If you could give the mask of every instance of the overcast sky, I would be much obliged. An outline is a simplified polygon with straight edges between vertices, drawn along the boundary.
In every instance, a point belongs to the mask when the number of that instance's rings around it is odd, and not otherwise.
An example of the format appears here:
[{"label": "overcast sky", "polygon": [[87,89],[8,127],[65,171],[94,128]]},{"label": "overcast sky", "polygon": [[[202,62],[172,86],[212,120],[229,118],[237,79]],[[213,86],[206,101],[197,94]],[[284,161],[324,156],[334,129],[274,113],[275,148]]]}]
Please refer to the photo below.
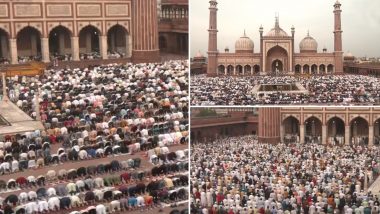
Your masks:
[{"label": "overcast sky", "polygon": [[[333,33],[334,22],[333,5],[336,0],[244,0],[218,0],[218,49],[223,52],[226,46],[230,47],[230,52],[234,51],[235,41],[242,36],[245,28],[247,34],[254,42],[255,48],[255,52],[259,52],[259,28],[262,23],[264,30],[264,35],[274,26],[275,18],[275,13],[279,11],[280,23],[280,27],[291,35],[290,29],[293,24],[296,30],[295,37],[295,42],[296,52],[299,52],[299,43],[306,35],[309,29],[310,35],[316,39],[318,43],[318,50],[320,53],[325,46],[329,52],[333,51],[334,34]],[[380,0],[340,0],[342,5],[343,52],[351,51],[355,57],[356,56],[380,57]],[[191,56],[193,56],[199,51],[206,56],[208,42],[209,8],[209,0],[190,0],[190,22]]]}]

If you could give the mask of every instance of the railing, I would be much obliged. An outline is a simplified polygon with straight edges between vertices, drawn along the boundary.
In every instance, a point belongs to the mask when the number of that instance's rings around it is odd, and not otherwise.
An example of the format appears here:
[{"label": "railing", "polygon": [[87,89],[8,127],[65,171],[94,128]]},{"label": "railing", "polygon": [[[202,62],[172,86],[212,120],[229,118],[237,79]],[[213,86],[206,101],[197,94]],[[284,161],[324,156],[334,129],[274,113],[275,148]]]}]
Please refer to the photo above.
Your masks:
[{"label": "railing", "polygon": [[253,122],[257,122],[257,118],[256,120],[251,118],[252,117],[218,117],[212,118],[208,117],[210,118],[200,118],[192,119],[191,122],[191,127],[195,127],[194,128],[206,126],[219,125],[225,124],[225,125],[229,124],[244,123]]}]

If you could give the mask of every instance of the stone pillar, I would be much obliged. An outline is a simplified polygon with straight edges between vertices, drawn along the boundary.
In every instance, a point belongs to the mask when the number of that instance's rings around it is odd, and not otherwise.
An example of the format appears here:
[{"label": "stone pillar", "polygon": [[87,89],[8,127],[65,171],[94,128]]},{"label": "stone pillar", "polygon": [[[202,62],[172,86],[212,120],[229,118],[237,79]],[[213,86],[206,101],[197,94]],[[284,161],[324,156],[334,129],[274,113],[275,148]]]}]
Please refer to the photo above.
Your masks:
[{"label": "stone pillar", "polygon": [[253,66],[251,66],[250,73],[252,76],[253,74]]},{"label": "stone pillar", "polygon": [[5,77],[6,73],[4,72],[2,72],[2,78],[3,86],[3,90],[2,94],[3,92],[3,96],[2,100],[5,101],[9,100],[8,99],[6,87],[7,87],[6,84],[6,75]]},{"label": "stone pillar", "polygon": [[132,39],[132,35],[128,35],[127,33],[126,48],[126,56],[127,58],[131,58],[132,56],[133,43]]},{"label": "stone pillar", "polygon": [[85,40],[86,38],[86,53],[88,53],[92,52],[92,34],[89,32],[87,32],[86,36]]},{"label": "stone pillar", "polygon": [[320,73],[319,66],[317,66],[317,74],[319,74]]},{"label": "stone pillar", "polygon": [[236,75],[236,67],[234,65],[233,70],[233,75]]},{"label": "stone pillar", "polygon": [[65,54],[65,35],[61,33],[58,35],[59,45],[59,54]]},{"label": "stone pillar", "polygon": [[100,39],[100,53],[102,57],[102,59],[108,59],[107,46],[107,36],[100,36],[99,41]]},{"label": "stone pillar", "polygon": [[305,125],[304,124],[300,124],[299,133],[300,131],[300,144],[304,144],[305,140]]},{"label": "stone pillar", "polygon": [[322,142],[320,143],[325,144],[327,143],[327,127],[328,126],[324,125],[322,127],[322,140],[321,138]]},{"label": "stone pillar", "polygon": [[11,53],[11,64],[18,64],[18,60],[17,45],[17,40],[13,38],[12,38],[10,39],[9,40],[10,47],[9,49]]},{"label": "stone pillar", "polygon": [[259,108],[259,112],[258,137],[259,141],[263,143],[277,143],[281,142],[281,136],[280,131],[281,127],[280,108]]},{"label": "stone pillar", "polygon": [[226,66],[225,68],[225,72],[224,70],[225,75],[227,75],[227,67],[229,66]]},{"label": "stone pillar", "polygon": [[280,136],[281,142],[284,142],[285,133],[284,132],[285,128],[284,130],[284,126],[282,123],[280,126]]},{"label": "stone pillar", "polygon": [[[132,25],[133,29],[132,31],[134,36],[133,43],[132,60],[134,63],[145,62],[156,62],[160,61],[159,45],[158,38],[158,28],[157,5],[157,0],[133,0],[132,3],[132,17],[135,17],[131,20],[133,21]],[[210,64],[210,57],[209,59],[209,66]]]},{"label": "stone pillar", "polygon": [[77,61],[81,60],[79,58],[79,38],[77,37],[71,37],[71,43],[72,55],[72,59],[73,61]]},{"label": "stone pillar", "polygon": [[373,146],[374,140],[374,126],[369,126],[369,130],[368,143],[369,146]]},{"label": "stone pillar", "polygon": [[[117,51],[115,40],[115,35],[116,34],[113,33],[109,34],[110,38],[110,45],[109,50],[112,51]],[[127,41],[127,36],[126,39],[126,44],[128,40]]]},{"label": "stone pillar", "polygon": [[47,38],[41,38],[41,45],[42,57],[42,61],[46,63],[50,62],[49,49],[49,39]]},{"label": "stone pillar", "polygon": [[37,55],[37,38],[35,34],[33,32],[30,36],[31,40],[30,43],[31,41],[31,55]]},{"label": "stone pillar", "polygon": [[350,143],[350,126],[345,126],[345,145],[349,145]]},{"label": "stone pillar", "polygon": [[5,36],[1,36],[1,40],[0,43],[2,56],[5,58],[8,58],[9,56],[8,50],[7,37]]}]

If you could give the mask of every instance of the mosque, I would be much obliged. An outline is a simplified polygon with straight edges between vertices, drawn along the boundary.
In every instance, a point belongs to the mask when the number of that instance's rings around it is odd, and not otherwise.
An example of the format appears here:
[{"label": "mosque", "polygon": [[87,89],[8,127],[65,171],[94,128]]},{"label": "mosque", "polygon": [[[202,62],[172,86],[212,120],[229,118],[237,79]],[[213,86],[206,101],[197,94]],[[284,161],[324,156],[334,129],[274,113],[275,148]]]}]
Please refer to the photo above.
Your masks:
[{"label": "mosque", "polygon": [[222,137],[240,136],[252,134],[258,136],[260,142],[274,144],[281,142],[294,143],[308,143],[313,142],[318,144],[339,145],[380,145],[380,108],[374,107],[360,107],[356,108],[342,107],[308,107],[254,108],[235,107],[231,108],[212,108],[216,113],[215,115],[199,116],[199,112],[204,108],[191,109],[191,139],[198,141],[210,140]]},{"label": "mosque", "polygon": [[244,33],[235,43],[235,52],[231,53],[227,47],[224,52],[219,52],[217,48],[218,45],[217,40],[217,7],[218,3],[217,0],[210,0],[210,22],[209,31],[208,62],[207,74],[210,76],[223,75],[261,75],[274,72],[278,74],[333,74],[343,73],[342,31],[341,24],[341,3],[337,0],[334,5],[334,51],[329,53],[325,47],[322,52],[318,52],[318,42],[308,32],[304,39],[299,43],[300,53],[295,53],[295,28],[292,26],[290,35],[281,28],[278,14],[276,17],[274,26],[270,31],[265,34],[263,26],[259,27],[260,37],[260,53],[254,53],[254,42]]}]

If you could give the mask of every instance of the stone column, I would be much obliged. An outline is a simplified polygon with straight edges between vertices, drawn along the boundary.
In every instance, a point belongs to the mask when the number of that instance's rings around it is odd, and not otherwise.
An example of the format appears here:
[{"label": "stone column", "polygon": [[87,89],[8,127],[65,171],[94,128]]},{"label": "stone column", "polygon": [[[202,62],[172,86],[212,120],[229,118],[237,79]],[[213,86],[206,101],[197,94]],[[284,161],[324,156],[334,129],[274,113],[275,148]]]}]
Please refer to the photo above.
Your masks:
[{"label": "stone column", "polygon": [[58,36],[59,42],[59,54],[65,54],[65,38],[64,34],[60,33]]},{"label": "stone column", "polygon": [[250,74],[253,75],[253,66],[251,66],[250,70]]},{"label": "stone column", "polygon": [[[116,45],[114,44],[116,44],[115,39],[115,35],[116,34],[112,33],[110,35],[109,33],[110,39],[110,48],[109,46],[110,51],[117,51]],[[128,41],[126,37],[126,42]]]},{"label": "stone column", "polygon": [[322,140],[321,138],[322,142],[320,143],[325,144],[327,143],[327,127],[328,126],[324,125],[322,127]]},{"label": "stone column", "polygon": [[[160,61],[159,45],[158,38],[158,28],[157,5],[157,0],[133,0],[132,3],[132,17],[134,17],[132,20],[132,31],[134,36],[133,43],[133,48],[132,61],[136,63],[143,62],[156,62]],[[213,71],[214,75],[217,70],[216,63],[216,52],[215,54],[215,60],[213,61],[211,56],[209,54],[209,61],[208,66],[213,65],[215,70]],[[213,62],[216,64],[211,63]]]},{"label": "stone column", "polygon": [[259,108],[259,122],[258,137],[260,142],[265,143],[277,143],[281,142],[280,125],[281,124],[280,117],[280,108]]},{"label": "stone column", "polygon": [[233,70],[233,75],[236,75],[236,67],[234,65]]},{"label": "stone column", "polygon": [[101,36],[99,37],[100,43],[100,53],[102,57],[102,59],[108,59],[107,46],[107,36]]},{"label": "stone column", "polygon": [[92,52],[92,34],[89,32],[87,32],[86,37],[86,53],[88,53]]},{"label": "stone column", "polygon": [[305,132],[304,134],[305,128],[304,124],[300,124],[300,130],[299,128],[300,134],[300,144],[304,144],[305,136]]},{"label": "stone column", "polygon": [[72,55],[72,59],[73,61],[77,61],[81,60],[79,58],[79,38],[77,37],[71,37],[71,43]]},{"label": "stone column", "polygon": [[37,55],[37,38],[35,34],[31,34],[31,42],[30,40],[31,44],[31,55]]},{"label": "stone column", "polygon": [[369,146],[373,146],[374,140],[374,126],[369,126],[369,133],[368,144]]},{"label": "stone column", "polygon": [[350,126],[345,126],[345,145],[349,145],[350,143]]},{"label": "stone column", "polygon": [[5,36],[1,36],[1,40],[0,43],[2,56],[5,58],[8,58],[9,56],[8,50],[7,37]]},{"label": "stone column", "polygon": [[225,68],[225,72],[224,70],[225,75],[227,75],[227,67],[229,66],[226,66]]},{"label": "stone column", "polygon": [[317,74],[319,74],[320,73],[319,66],[317,66]]},{"label": "stone column", "polygon": [[126,43],[127,41],[126,48],[126,57],[128,58],[132,57],[132,47],[133,49],[132,35],[128,35],[128,33],[126,37],[127,37]]},{"label": "stone column", "polygon": [[284,142],[284,136],[285,138],[284,134],[285,136],[284,131],[284,126],[282,123],[280,126],[280,136],[281,140],[280,138],[281,142]]},{"label": "stone column", "polygon": [[46,63],[50,62],[49,51],[49,39],[47,38],[41,38],[41,45],[42,57],[42,61]]},{"label": "stone column", "polygon": [[17,45],[17,40],[13,38],[12,38],[10,39],[9,40],[10,47],[9,49],[11,53],[11,64],[18,64],[18,60]]},{"label": "stone column", "polygon": [[5,78],[6,73],[4,72],[2,72],[2,78],[3,86],[3,90],[2,94],[3,92],[3,96],[2,100],[5,101],[9,100],[8,99],[6,87],[7,87],[6,84],[6,76]]}]

